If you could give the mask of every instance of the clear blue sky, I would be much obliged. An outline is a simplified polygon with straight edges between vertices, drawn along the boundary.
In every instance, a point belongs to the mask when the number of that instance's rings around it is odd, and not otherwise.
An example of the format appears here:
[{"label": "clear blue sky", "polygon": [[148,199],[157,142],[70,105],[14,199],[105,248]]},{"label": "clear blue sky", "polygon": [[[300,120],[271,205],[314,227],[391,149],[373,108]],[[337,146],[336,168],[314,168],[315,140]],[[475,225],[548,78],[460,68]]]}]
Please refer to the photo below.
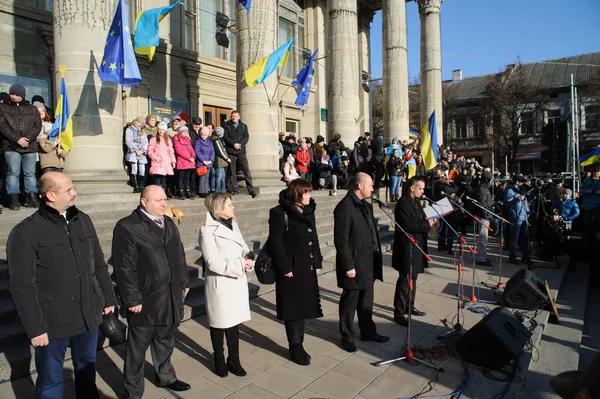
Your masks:
[{"label": "clear blue sky", "polygon": [[[600,0],[445,0],[441,7],[442,47],[442,67],[444,80],[451,79],[453,69],[462,69],[465,77],[498,72],[518,57],[524,62],[539,61],[600,51]],[[409,77],[418,76],[420,65],[420,25],[418,8],[415,2],[408,2],[407,7],[407,21]],[[371,41],[372,75],[380,78],[382,74],[381,10],[376,14],[371,27]]]}]

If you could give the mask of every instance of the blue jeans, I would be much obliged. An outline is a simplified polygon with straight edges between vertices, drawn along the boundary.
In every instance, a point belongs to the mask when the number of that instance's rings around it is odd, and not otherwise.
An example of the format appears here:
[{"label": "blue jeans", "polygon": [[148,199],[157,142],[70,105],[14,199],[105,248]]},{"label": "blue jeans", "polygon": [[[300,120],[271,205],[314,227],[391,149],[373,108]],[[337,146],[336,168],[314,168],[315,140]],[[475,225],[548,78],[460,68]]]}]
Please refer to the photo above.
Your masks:
[{"label": "blue jeans", "polygon": [[24,154],[12,151],[6,151],[4,154],[7,166],[6,189],[8,195],[17,195],[21,193],[20,186],[20,182],[21,166],[23,171],[25,188],[25,193],[37,193],[36,171],[37,155],[36,153],[26,153]]},{"label": "blue jeans", "polygon": [[98,328],[69,338],[50,340],[47,346],[35,348],[35,363],[38,374],[36,385],[36,399],[58,399],[63,397],[63,366],[67,347],[70,345],[75,377],[76,398],[98,398],[99,394],[96,385],[96,360]]},{"label": "blue jeans", "polygon": [[527,221],[517,221],[510,229],[511,234],[509,248],[509,253],[511,258],[516,258],[517,245],[518,243],[523,254],[523,259],[527,260],[530,259],[529,239],[528,234],[529,227]]},{"label": "blue jeans", "polygon": [[214,176],[214,185],[211,179],[211,187],[216,192],[226,192],[226,185],[225,174],[226,168],[211,168],[211,178]]},{"label": "blue jeans", "polygon": [[199,177],[198,192],[201,194],[208,194],[209,192],[209,185],[210,169],[212,169],[211,167],[208,172],[205,174]]},{"label": "blue jeans", "polygon": [[402,177],[400,176],[390,176],[391,184],[391,194],[394,195],[399,195],[400,186],[402,181]]}]

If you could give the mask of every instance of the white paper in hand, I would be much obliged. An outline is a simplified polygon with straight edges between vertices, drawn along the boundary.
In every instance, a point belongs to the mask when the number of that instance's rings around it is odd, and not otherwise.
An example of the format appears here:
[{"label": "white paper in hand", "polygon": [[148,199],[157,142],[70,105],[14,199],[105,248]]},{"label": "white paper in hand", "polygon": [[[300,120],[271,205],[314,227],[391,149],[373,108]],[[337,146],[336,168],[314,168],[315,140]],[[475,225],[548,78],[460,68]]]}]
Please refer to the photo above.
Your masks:
[{"label": "white paper in hand", "polygon": [[431,204],[423,209],[427,218],[433,220],[440,219],[442,215],[443,217],[453,212],[454,209],[448,198],[444,198]]}]

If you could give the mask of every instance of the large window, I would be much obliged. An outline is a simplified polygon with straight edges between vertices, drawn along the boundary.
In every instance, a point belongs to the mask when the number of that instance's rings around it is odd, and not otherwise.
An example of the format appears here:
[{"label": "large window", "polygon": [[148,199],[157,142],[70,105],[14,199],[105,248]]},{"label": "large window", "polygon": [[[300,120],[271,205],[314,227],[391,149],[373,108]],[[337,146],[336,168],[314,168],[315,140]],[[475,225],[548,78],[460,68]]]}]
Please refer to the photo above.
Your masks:
[{"label": "large window", "polygon": [[293,79],[304,65],[304,60],[302,56],[302,50],[304,47],[304,18],[301,10],[291,11],[284,7],[279,7],[280,12],[278,34],[278,40],[279,46],[283,45],[295,36],[295,40],[292,47],[288,61],[282,72],[282,76]]},{"label": "large window", "polygon": [[486,123],[484,118],[474,118],[472,124],[473,122],[473,137],[485,137],[486,135]]},{"label": "large window", "polygon": [[455,122],[455,137],[458,138],[467,138],[468,136],[468,127],[467,120],[466,118],[462,118],[460,119],[456,119]]},{"label": "large window", "polygon": [[195,4],[197,0],[185,0],[184,6],[180,7],[182,15],[182,47],[188,50],[196,52],[198,51],[197,40],[197,17]]},{"label": "large window", "polygon": [[215,39],[216,27],[215,19],[217,11],[223,12],[223,0],[199,0],[199,26],[200,52],[206,55],[216,57],[223,58],[223,54],[222,47],[218,46]]},{"label": "large window", "polygon": [[294,133],[296,137],[300,137],[299,126],[299,121],[290,119],[286,119],[285,123],[286,129],[286,133],[291,134],[289,133]]},{"label": "large window", "polygon": [[139,4],[140,0],[125,0],[125,2],[127,9],[127,15],[130,29],[130,33],[132,34],[134,33],[136,17],[141,8]]},{"label": "large window", "polygon": [[560,123],[562,117],[561,116],[561,110],[559,109],[555,109],[551,110],[547,110],[547,124],[556,124]]},{"label": "large window", "polygon": [[600,106],[586,106],[585,109],[585,129],[596,129],[600,128]]},{"label": "large window", "polygon": [[[279,20],[279,37],[278,35],[279,46],[283,45],[290,40],[294,35],[294,30],[295,24],[285,19],[280,17]],[[294,74],[294,58],[293,56],[295,52],[297,43],[295,43],[291,50],[289,59],[284,68],[282,72],[282,76],[290,78],[294,77],[293,72]]]},{"label": "large window", "polygon": [[528,134],[532,134],[536,132],[534,132],[534,127],[535,117],[533,112],[524,112],[521,114],[520,129],[520,134],[524,135]]}]

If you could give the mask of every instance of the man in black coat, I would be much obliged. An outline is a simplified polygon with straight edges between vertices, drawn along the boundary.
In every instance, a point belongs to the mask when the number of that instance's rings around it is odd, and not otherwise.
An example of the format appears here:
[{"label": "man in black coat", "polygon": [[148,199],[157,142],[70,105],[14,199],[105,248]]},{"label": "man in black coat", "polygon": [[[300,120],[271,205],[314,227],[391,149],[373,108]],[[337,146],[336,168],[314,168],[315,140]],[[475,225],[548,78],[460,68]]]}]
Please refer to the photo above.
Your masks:
[{"label": "man in black coat", "polygon": [[371,177],[364,173],[358,173],[351,181],[348,193],[336,207],[334,211],[334,241],[336,249],[336,270],[338,287],[344,288],[339,303],[340,330],[343,348],[349,352],[354,352],[358,349],[355,344],[352,327],[355,313],[358,312],[359,327],[361,332],[361,340],[365,341],[386,342],[390,338],[378,334],[372,318],[374,294],[374,283],[376,279],[383,281],[382,256],[378,231],[371,204],[365,200],[373,194],[373,182]]},{"label": "man in black coat", "polygon": [[6,182],[6,191],[8,195],[10,210],[20,210],[19,196],[21,192],[20,186],[21,168],[25,187],[26,206],[37,208],[39,204],[36,183],[36,171],[38,146],[37,139],[42,127],[42,123],[38,109],[25,101],[26,89],[20,85],[12,85],[10,89],[10,101],[0,104],[0,141],[7,167]]},{"label": "man in black coat", "polygon": [[69,176],[58,172],[48,172],[39,179],[39,190],[44,200],[37,211],[12,229],[7,244],[7,255],[10,277],[9,288],[24,330],[34,347],[37,372],[36,391],[38,397],[63,398],[63,366],[66,350],[70,345],[75,369],[76,394],[78,398],[99,398],[95,380],[96,374],[95,370],[98,328],[102,321],[102,314],[113,312],[116,301],[112,284],[96,232],[90,218],[74,206],[76,193]]},{"label": "man in black coat", "polygon": [[238,111],[234,110],[231,114],[231,119],[224,125],[225,133],[223,138],[227,152],[230,156],[231,162],[229,165],[229,178],[228,191],[235,195],[239,193],[239,188],[237,180],[237,168],[242,170],[249,194],[254,198],[257,196],[253,184],[248,162],[246,155],[246,146],[249,140],[249,134],[247,126],[240,120],[240,115]]},{"label": "man in black coat", "polygon": [[[478,233],[476,264],[482,266],[492,266],[492,262],[487,257],[488,228],[492,219],[491,215],[480,208],[474,205],[473,209],[475,216],[479,217],[480,221],[478,224],[480,229]],[[481,177],[479,186],[474,191],[474,195],[482,207],[490,211],[495,203],[491,194],[491,190],[490,185],[493,180],[493,174],[489,171],[484,171]]]},{"label": "man in black coat", "polygon": [[127,312],[128,334],[124,368],[124,381],[126,397],[133,398],[141,398],[144,391],[144,365],[145,353],[150,345],[156,377],[156,385],[175,391],[190,390],[190,385],[177,380],[171,359],[174,347],[174,334],[184,315],[184,299],[189,289],[189,281],[184,250],[177,227],[171,219],[165,216],[166,208],[166,194],[160,186],[151,185],[144,188],[141,194],[140,205],[131,215],[120,220],[114,230],[112,255],[117,284],[123,306]]},{"label": "man in black coat", "polygon": [[383,132],[378,131],[375,139],[370,143],[372,154],[372,159],[373,167],[375,174],[375,189],[379,189],[381,184],[381,180],[383,176],[384,167],[385,153],[384,149],[387,145],[383,138]]},{"label": "man in black coat", "polygon": [[[399,230],[395,230],[392,261],[392,267],[400,273],[397,281],[394,299],[394,319],[399,325],[407,326],[408,322],[404,315],[411,308],[411,314],[418,316],[425,316],[426,314],[417,310],[414,306],[415,301],[416,281],[419,273],[423,273],[427,263],[426,259],[417,248],[411,249],[412,245],[406,236]],[[395,220],[408,234],[412,235],[417,244],[427,253],[427,235],[435,221],[427,219],[419,201],[425,190],[425,179],[421,176],[414,176],[407,181],[406,193],[397,201],[395,209]],[[410,280],[413,281],[412,295],[410,295]],[[412,258],[412,276],[410,268]]]}]

